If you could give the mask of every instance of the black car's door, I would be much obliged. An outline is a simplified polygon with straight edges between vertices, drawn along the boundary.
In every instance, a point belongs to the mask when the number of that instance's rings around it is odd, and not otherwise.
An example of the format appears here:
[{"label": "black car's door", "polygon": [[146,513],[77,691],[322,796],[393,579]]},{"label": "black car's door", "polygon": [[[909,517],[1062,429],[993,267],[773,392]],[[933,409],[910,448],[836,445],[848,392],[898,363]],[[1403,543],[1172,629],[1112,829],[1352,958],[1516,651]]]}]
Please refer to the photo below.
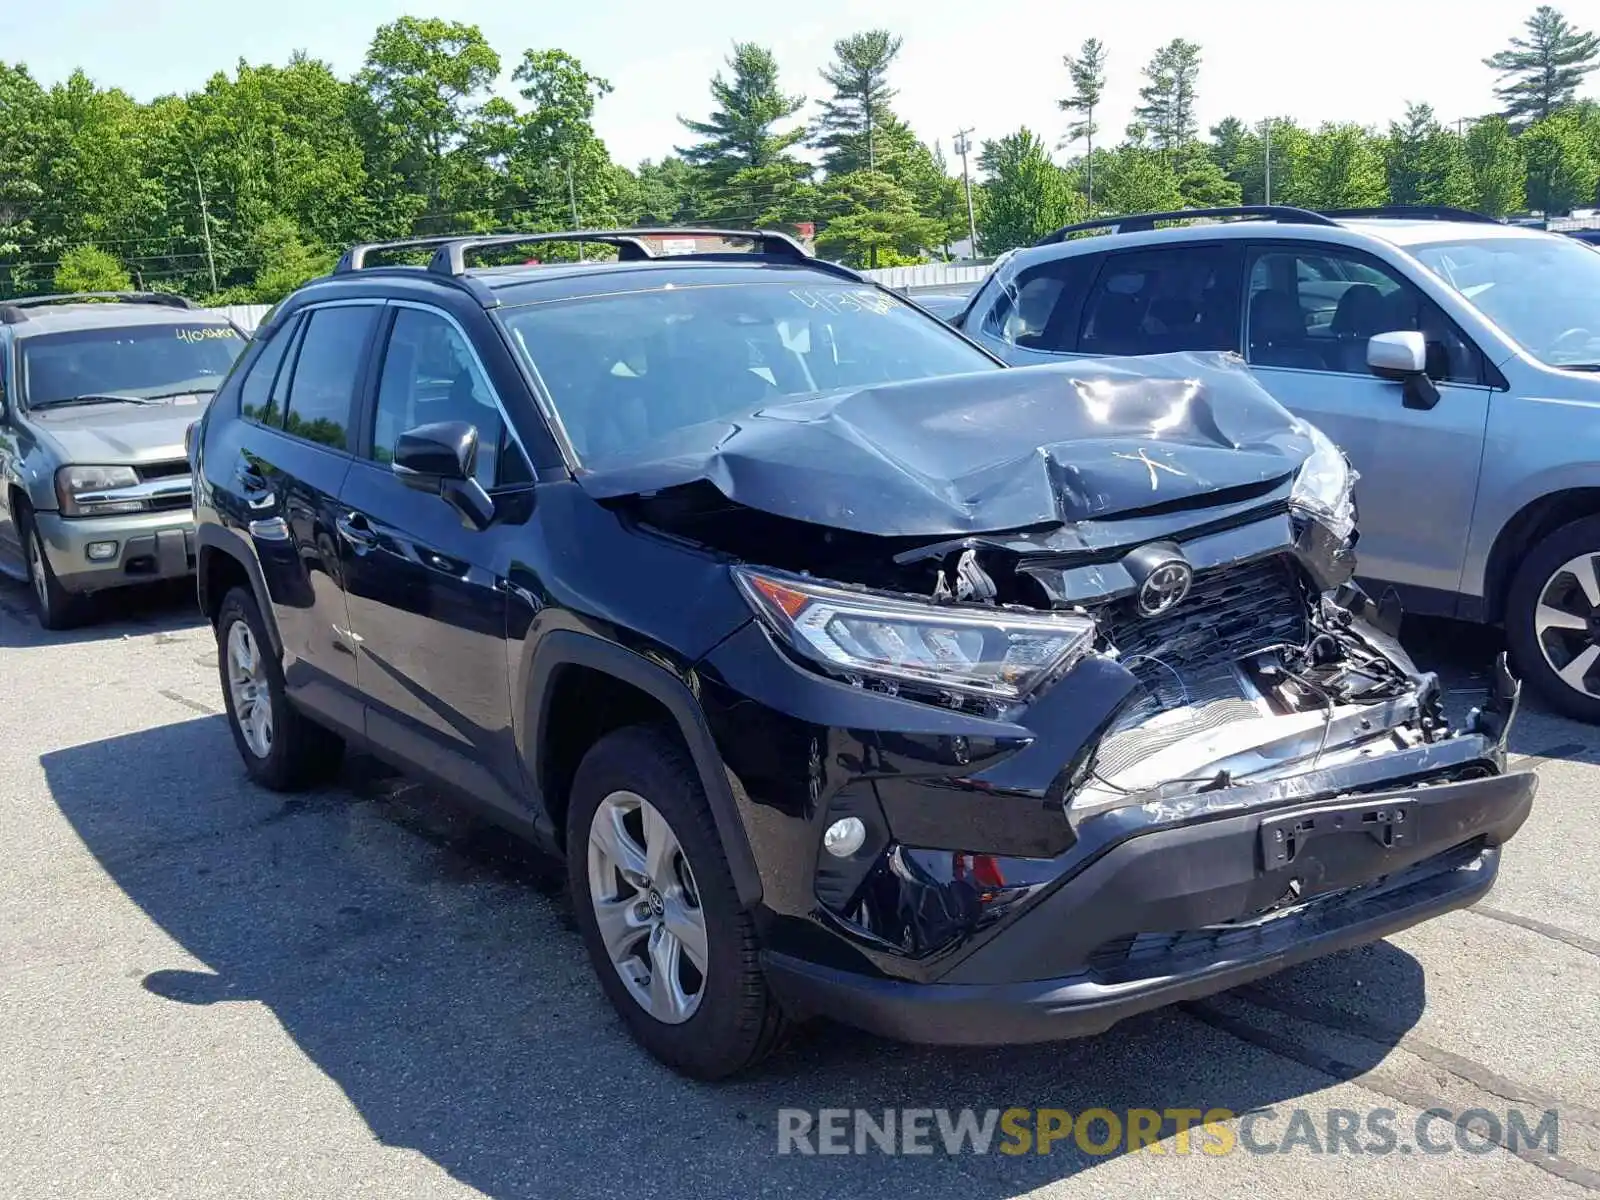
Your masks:
[{"label": "black car's door", "polygon": [[360,731],[361,709],[337,548],[338,496],[352,463],[352,422],[382,304],[370,303],[321,305],[296,314],[268,340],[242,380],[240,436],[228,483],[237,522],[254,547],[283,646],[286,686],[297,702],[343,727]]},{"label": "black car's door", "polygon": [[[526,816],[512,732],[506,628],[508,595],[503,583],[532,507],[532,475],[479,358],[456,320],[439,309],[395,301],[387,314],[370,423],[341,495],[339,521],[341,560],[369,740],[423,772],[486,801]],[[486,529],[473,528],[444,499],[404,486],[389,467],[397,437],[405,430],[440,421],[467,421],[480,431],[476,478],[496,501],[496,516]]]}]

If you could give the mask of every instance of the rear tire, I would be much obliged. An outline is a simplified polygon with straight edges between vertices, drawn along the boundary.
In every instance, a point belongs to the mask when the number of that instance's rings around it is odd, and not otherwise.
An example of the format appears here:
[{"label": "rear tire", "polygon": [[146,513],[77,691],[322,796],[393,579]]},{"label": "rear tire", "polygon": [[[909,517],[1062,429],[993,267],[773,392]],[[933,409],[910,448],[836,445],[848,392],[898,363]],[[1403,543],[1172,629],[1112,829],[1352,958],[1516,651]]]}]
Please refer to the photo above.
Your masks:
[{"label": "rear tire", "polygon": [[[742,908],[699,777],[683,746],[667,730],[639,725],[608,733],[587,752],[575,776],[567,821],[567,869],[577,922],[602,988],[635,1039],[664,1064],[695,1079],[716,1080],[745,1070],[770,1054],[788,1024],[760,967],[758,942],[752,916]],[[611,949],[600,928],[604,908]]]},{"label": "rear tire", "polygon": [[70,630],[82,621],[86,599],[63,588],[50,565],[47,550],[31,509],[24,508],[18,514],[27,565],[30,596],[34,612],[42,629],[54,631]]},{"label": "rear tire", "polygon": [[219,674],[230,730],[249,775],[256,783],[275,791],[298,791],[337,772],[345,746],[341,738],[306,717],[288,701],[281,664],[274,653],[258,606],[251,592],[235,587],[225,595],[216,620]]},{"label": "rear tire", "polygon": [[1600,515],[1575,521],[1552,532],[1530,551],[1517,569],[1508,594],[1505,619],[1508,647],[1519,674],[1558,712],[1584,722],[1600,723]]}]

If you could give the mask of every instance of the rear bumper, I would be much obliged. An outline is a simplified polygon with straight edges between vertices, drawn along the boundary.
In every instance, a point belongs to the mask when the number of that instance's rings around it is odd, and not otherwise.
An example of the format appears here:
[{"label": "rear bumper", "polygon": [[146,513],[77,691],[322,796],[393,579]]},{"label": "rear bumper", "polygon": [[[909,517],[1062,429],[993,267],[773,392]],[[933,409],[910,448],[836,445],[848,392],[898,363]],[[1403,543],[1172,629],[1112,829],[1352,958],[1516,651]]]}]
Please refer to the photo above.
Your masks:
[{"label": "rear bumper", "polygon": [[[796,1014],[827,1016],[895,1039],[929,1043],[980,1045],[1045,1041],[1096,1033],[1131,1015],[1242,984],[1299,962],[1373,941],[1439,914],[1470,905],[1489,891],[1498,872],[1499,848],[1526,821],[1537,785],[1531,773],[1519,773],[1355,798],[1335,806],[1346,818],[1332,823],[1328,804],[1278,808],[1138,835],[1107,851],[945,974],[941,983],[915,983],[868,976],[769,953],[765,963],[774,990]],[[1360,826],[1363,814],[1404,808],[1410,838],[1386,845]],[[1272,848],[1286,818],[1321,819],[1326,833],[1304,839],[1289,860]],[[1264,917],[1241,919],[1291,892],[1292,880],[1311,898]]]},{"label": "rear bumper", "polygon": [[[73,592],[85,593],[113,587],[192,575],[195,562],[195,535],[192,514],[185,510],[88,518],[65,518],[54,512],[37,512],[34,519],[43,538],[52,569],[63,588]],[[107,558],[90,559],[90,544],[109,544],[114,547]]]}]

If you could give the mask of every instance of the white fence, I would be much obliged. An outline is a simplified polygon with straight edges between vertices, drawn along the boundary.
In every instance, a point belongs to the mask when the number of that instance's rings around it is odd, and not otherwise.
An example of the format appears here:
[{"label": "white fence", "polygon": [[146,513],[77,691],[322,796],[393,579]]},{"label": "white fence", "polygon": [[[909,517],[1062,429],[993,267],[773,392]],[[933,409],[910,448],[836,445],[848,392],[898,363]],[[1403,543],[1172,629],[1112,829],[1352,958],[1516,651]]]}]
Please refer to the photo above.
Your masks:
[{"label": "white fence", "polygon": [[863,271],[864,275],[888,287],[920,290],[942,288],[970,289],[985,279],[991,268],[991,264],[944,264],[940,263],[887,268]]},{"label": "white fence", "polygon": [[247,332],[253,331],[271,307],[267,305],[232,305],[213,308],[207,310],[225,316]]}]

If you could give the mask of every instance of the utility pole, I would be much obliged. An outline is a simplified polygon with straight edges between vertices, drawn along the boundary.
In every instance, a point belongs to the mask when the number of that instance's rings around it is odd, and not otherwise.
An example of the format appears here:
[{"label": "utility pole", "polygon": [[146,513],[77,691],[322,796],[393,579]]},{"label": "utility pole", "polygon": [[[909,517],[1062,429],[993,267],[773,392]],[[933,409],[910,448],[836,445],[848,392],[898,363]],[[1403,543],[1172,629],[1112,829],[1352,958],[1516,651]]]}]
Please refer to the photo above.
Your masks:
[{"label": "utility pole", "polygon": [[1265,196],[1264,203],[1270,207],[1272,201],[1271,151],[1272,147],[1271,137],[1272,131],[1272,123],[1270,118],[1265,122],[1264,133],[1265,161]]},{"label": "utility pole", "polygon": [[969,127],[959,131],[955,136],[953,147],[962,160],[962,176],[969,226],[969,252],[973,258],[978,257],[975,218],[968,167],[968,156],[970,148],[969,136],[974,130]]},{"label": "utility pole", "polygon": [[197,165],[191,153],[190,160],[194,172],[202,218],[205,246],[211,284],[212,293],[219,291],[214,257],[214,253],[209,224],[207,204],[202,181]]}]

